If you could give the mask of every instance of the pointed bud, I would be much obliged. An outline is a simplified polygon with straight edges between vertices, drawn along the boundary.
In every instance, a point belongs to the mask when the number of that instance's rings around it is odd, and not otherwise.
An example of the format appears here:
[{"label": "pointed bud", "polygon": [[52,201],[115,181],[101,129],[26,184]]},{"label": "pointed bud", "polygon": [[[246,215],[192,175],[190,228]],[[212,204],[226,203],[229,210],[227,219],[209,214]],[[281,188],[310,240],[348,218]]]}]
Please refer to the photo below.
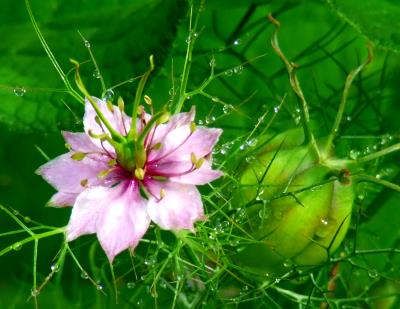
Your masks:
[{"label": "pointed bud", "polygon": [[152,100],[148,95],[144,95],[144,100],[146,103],[147,104],[151,106],[152,104]]},{"label": "pointed bud", "polygon": [[136,168],[134,173],[136,178],[139,180],[143,180],[144,178],[144,174],[145,174],[143,169],[141,168]]},{"label": "pointed bud", "polygon": [[86,156],[88,154],[81,152],[76,152],[71,155],[71,159],[76,160],[74,161],[79,161],[83,160]]}]

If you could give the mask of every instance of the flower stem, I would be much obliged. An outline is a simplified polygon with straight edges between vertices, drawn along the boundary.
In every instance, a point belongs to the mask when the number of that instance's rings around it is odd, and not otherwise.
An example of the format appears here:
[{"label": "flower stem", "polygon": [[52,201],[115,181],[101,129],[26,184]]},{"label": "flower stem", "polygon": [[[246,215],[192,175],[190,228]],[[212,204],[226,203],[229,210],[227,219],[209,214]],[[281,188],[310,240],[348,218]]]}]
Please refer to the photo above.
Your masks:
[{"label": "flower stem", "polygon": [[136,139],[137,137],[137,128],[136,124],[138,107],[142,96],[143,90],[147,80],[151,73],[154,69],[154,61],[153,56],[152,54],[149,58],[149,62],[150,64],[149,68],[141,78],[139,82],[139,84],[136,90],[135,98],[133,107],[132,116],[132,121],[130,130],[128,134],[128,139],[132,138]]},{"label": "flower stem", "polygon": [[288,60],[281,50],[279,46],[278,37],[278,31],[280,26],[279,22],[270,15],[268,17],[271,23],[275,26],[275,30],[271,39],[271,44],[274,50],[278,55],[284,63],[289,74],[290,82],[291,86],[293,90],[297,96],[299,105],[302,112],[301,120],[304,131],[305,137],[305,142],[310,144],[318,159],[320,162],[321,155],[314,136],[311,129],[310,124],[310,119],[309,115],[308,106],[300,85],[299,81],[295,73],[295,70],[298,66]]},{"label": "flower stem", "polygon": [[362,163],[370,161],[381,157],[400,150],[400,143],[398,143],[381,150],[365,156],[357,159],[356,161],[359,163]]},{"label": "flower stem", "polygon": [[359,182],[370,182],[378,184],[393,190],[399,192],[400,192],[400,186],[389,181],[381,179],[379,179],[373,176],[367,175],[361,175],[356,177]]},{"label": "flower stem", "polygon": [[353,82],[356,77],[364,68],[367,65],[371,62],[373,57],[371,45],[368,45],[368,56],[366,60],[359,66],[351,71],[347,76],[344,88],[335,121],[328,137],[325,147],[325,153],[329,153],[332,147],[333,142],[339,130],[346,104],[348,93],[351,86]]},{"label": "flower stem", "polygon": [[72,87],[66,75],[59,64],[57,60],[53,54],[41,32],[40,28],[38,26],[33,14],[30,4],[29,0],[25,0],[25,5],[27,9],[29,16],[30,19],[34,29],[46,53],[63,82],[66,87],[69,94],[78,101],[78,102],[83,103],[83,99]]}]

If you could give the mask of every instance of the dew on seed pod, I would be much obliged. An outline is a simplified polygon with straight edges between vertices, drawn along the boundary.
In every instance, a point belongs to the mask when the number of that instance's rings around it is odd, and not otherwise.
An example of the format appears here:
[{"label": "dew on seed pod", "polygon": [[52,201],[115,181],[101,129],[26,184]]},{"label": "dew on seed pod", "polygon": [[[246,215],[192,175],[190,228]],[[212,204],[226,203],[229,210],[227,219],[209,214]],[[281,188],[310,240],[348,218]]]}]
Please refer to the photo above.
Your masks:
[{"label": "dew on seed pod", "polygon": [[255,159],[255,157],[253,156],[247,156],[245,159],[246,162],[249,163],[253,162]]},{"label": "dew on seed pod", "polygon": [[135,288],[136,285],[135,282],[128,282],[126,285],[128,289],[132,289]]},{"label": "dew on seed pod", "polygon": [[14,88],[13,91],[15,95],[21,97],[25,95],[26,91],[26,89],[24,87],[18,86]]},{"label": "dew on seed pod", "polygon": [[229,104],[224,104],[223,107],[223,112],[224,114],[228,114],[232,112],[234,108],[233,105]]},{"label": "dew on seed pod", "polygon": [[278,113],[280,110],[280,106],[275,106],[273,109],[274,113]]},{"label": "dew on seed pod", "polygon": [[245,142],[243,145],[242,143],[239,147],[240,150],[245,150],[248,146]]},{"label": "dew on seed pod", "polygon": [[293,265],[293,261],[289,259],[287,259],[283,262],[283,266],[286,268],[291,268]]},{"label": "dew on seed pod", "polygon": [[87,40],[86,41],[85,39],[84,44],[86,48],[90,48],[91,47],[91,43]]}]

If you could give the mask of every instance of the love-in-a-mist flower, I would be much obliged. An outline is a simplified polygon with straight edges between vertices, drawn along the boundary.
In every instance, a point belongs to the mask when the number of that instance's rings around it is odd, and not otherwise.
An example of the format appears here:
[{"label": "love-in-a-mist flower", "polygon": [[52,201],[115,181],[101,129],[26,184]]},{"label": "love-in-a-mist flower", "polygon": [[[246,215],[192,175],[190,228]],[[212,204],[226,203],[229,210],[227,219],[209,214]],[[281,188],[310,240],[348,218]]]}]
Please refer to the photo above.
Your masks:
[{"label": "love-in-a-mist flower", "polygon": [[[82,235],[95,233],[110,262],[122,251],[136,246],[147,230],[151,221],[167,230],[194,229],[194,222],[205,218],[201,196],[195,185],[203,185],[221,176],[221,172],[211,168],[211,152],[221,133],[221,129],[201,127],[194,124],[194,108],[189,112],[175,114],[171,116],[166,112],[149,115],[145,112],[143,107],[139,107],[138,118],[133,120],[125,114],[122,100],[116,105],[91,97],[85,102],[84,133],[63,132],[69,151],[40,167],[38,173],[59,191],[49,200],[52,206],[73,206],[71,217],[66,229],[66,241],[71,241]],[[149,97],[145,96],[145,100],[150,101]]]}]

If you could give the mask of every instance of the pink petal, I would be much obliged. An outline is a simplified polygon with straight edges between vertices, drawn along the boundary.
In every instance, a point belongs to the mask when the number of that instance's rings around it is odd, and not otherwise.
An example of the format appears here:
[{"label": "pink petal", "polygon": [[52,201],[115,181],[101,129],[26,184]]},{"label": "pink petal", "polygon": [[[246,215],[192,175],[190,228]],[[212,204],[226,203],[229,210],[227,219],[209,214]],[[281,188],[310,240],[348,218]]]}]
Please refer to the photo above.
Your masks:
[{"label": "pink petal", "polygon": [[212,149],[217,142],[222,132],[221,129],[198,127],[191,135],[190,127],[189,125],[185,125],[170,131],[162,142],[162,147],[158,150],[154,150],[150,153],[149,158],[150,161],[157,161],[160,163],[163,161],[190,161],[191,155],[193,153],[199,158],[206,156],[211,153]]},{"label": "pink petal", "polygon": [[66,193],[80,193],[86,188],[81,184],[87,180],[87,186],[94,186],[103,182],[97,176],[99,172],[108,169],[107,161],[110,159],[104,156],[96,155],[88,156],[82,160],[78,161],[71,159],[72,152],[70,152],[57,157],[42,166],[36,172],[44,178],[44,179],[59,191]]},{"label": "pink petal", "polygon": [[64,131],[63,130],[62,134],[66,142],[71,148],[73,150],[79,152],[98,152],[103,149],[99,148],[95,145],[87,134],[79,132],[80,133]]},{"label": "pink petal", "polygon": [[150,223],[150,219],[147,213],[146,208],[147,201],[142,198],[136,185],[131,184],[129,185],[120,185],[124,187],[122,193],[120,189],[119,195],[112,198],[108,198],[108,201],[104,201],[105,207],[99,218],[97,226],[97,237],[110,262],[112,262],[115,256],[122,251],[128,248],[132,249],[136,247],[148,228]]},{"label": "pink petal", "polygon": [[67,241],[70,241],[82,235],[96,233],[100,243],[110,262],[112,262],[115,256],[122,251],[128,248],[134,248],[147,230],[150,223],[150,219],[146,211],[146,201],[140,195],[135,183],[125,182],[114,188],[102,187],[94,187],[86,190],[79,195],[73,208],[70,221],[67,227]]},{"label": "pink petal", "polygon": [[165,229],[175,230],[186,229],[193,230],[195,221],[204,219],[204,214],[203,207],[200,195],[196,187],[192,185],[179,184],[168,182],[163,183],[159,182],[150,183],[148,188],[154,195],[159,196],[159,192],[163,189],[165,190],[165,196],[160,200],[153,197],[149,199],[147,207],[148,213],[152,220],[162,228]]},{"label": "pink petal", "polygon": [[[97,104],[101,112],[115,130],[123,135],[129,132],[131,122],[131,118],[123,112],[122,114],[118,107],[113,106],[113,113],[108,108],[106,102],[97,98],[93,97]],[[109,132],[105,125],[100,126],[95,119],[97,114],[88,99],[85,99],[85,114],[83,120],[85,131],[88,135],[90,130],[93,133],[98,135]],[[108,142],[104,142],[103,145],[109,152],[114,153],[114,149]],[[100,140],[95,138],[91,138],[92,142],[98,146],[98,147],[102,147]]]},{"label": "pink petal", "polygon": [[221,171],[217,170],[212,170],[210,162],[206,160],[199,169],[196,169],[192,172],[184,175],[178,176],[174,176],[169,178],[170,181],[184,184],[199,185],[203,185],[208,183],[222,176],[223,174]]},{"label": "pink petal", "polygon": [[78,195],[78,193],[72,193],[60,192],[56,192],[58,193],[54,194],[48,203],[49,206],[60,207],[72,206],[75,202],[76,198]]},{"label": "pink petal", "polygon": [[189,112],[175,114],[170,117],[169,121],[165,124],[158,125],[155,131],[153,139],[153,145],[157,143],[162,142],[168,133],[172,130],[179,127],[184,126],[190,125],[194,120],[195,115],[195,111],[193,107]]},{"label": "pink petal", "polygon": [[[216,179],[223,175],[223,173],[216,170],[212,170],[210,161],[206,160],[199,169],[193,169],[193,165],[191,161],[171,162],[164,162],[164,160],[161,162],[163,163],[151,164],[147,167],[147,174],[150,175],[167,177],[171,181],[185,184],[200,185],[206,184]],[[190,172],[190,170],[194,170]]]}]

